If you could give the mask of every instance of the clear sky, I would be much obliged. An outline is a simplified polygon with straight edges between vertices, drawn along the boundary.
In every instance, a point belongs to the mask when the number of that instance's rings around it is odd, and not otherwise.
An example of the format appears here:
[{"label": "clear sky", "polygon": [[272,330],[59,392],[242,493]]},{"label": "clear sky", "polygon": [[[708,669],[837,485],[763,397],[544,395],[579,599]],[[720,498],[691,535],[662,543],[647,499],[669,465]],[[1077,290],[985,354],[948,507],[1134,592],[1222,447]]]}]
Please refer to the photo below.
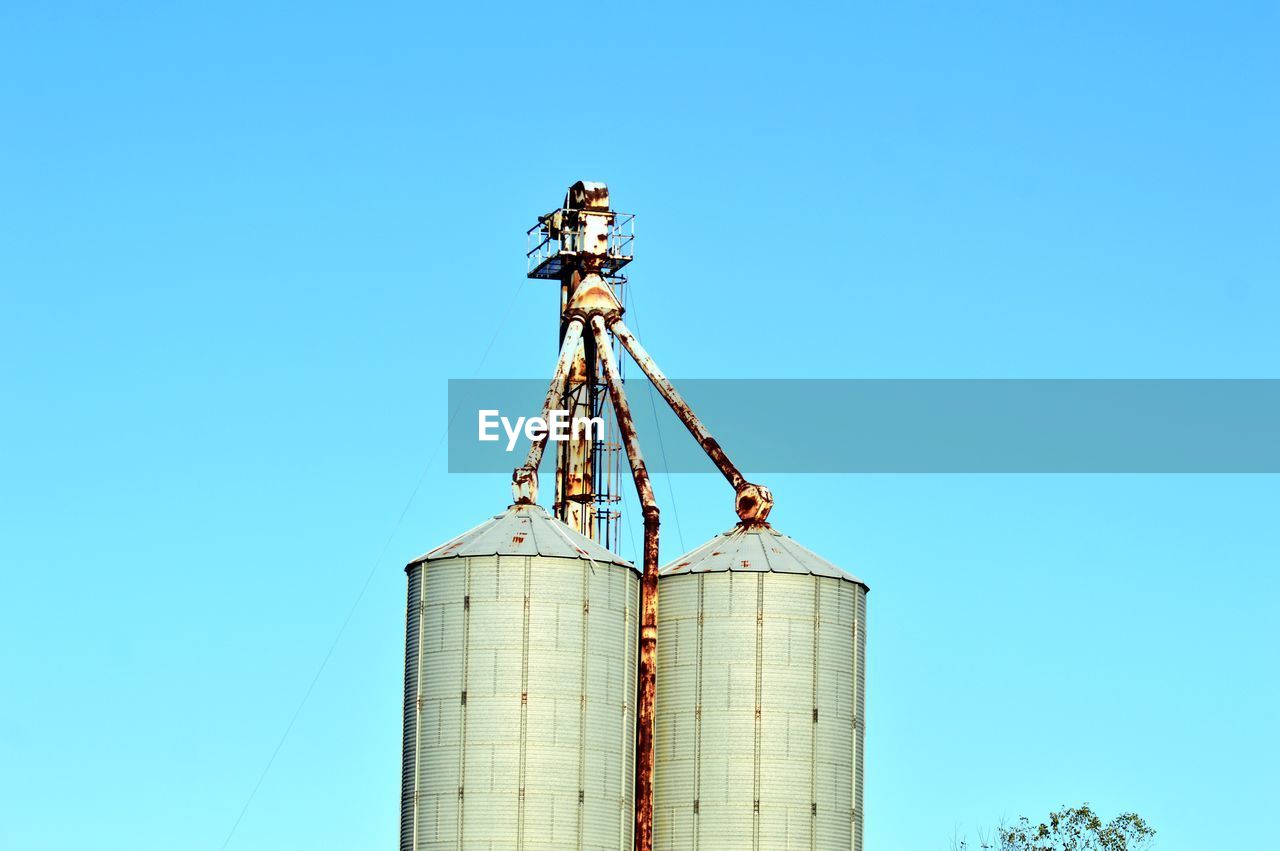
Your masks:
[{"label": "clear sky", "polygon": [[[608,181],[618,208],[638,213],[632,321],[674,377],[1280,377],[1278,7],[1275,2],[884,4],[598,4],[56,3],[9,0],[0,11],[0,601],[0,847],[18,851],[219,849],[370,572],[373,579],[228,848],[314,851],[393,848],[397,825],[405,561],[507,505],[505,476],[447,476],[440,446],[447,378],[545,376],[555,351],[553,287],[524,280],[524,230],[578,178]],[[1276,794],[1280,479],[1266,476],[971,476],[773,476],[777,527],[871,583],[866,844],[871,851],[942,849],[954,831],[1087,800],[1106,815],[1133,808],[1160,828],[1162,851],[1269,847]],[[660,475],[666,560],[731,525],[731,494],[712,476]]]}]

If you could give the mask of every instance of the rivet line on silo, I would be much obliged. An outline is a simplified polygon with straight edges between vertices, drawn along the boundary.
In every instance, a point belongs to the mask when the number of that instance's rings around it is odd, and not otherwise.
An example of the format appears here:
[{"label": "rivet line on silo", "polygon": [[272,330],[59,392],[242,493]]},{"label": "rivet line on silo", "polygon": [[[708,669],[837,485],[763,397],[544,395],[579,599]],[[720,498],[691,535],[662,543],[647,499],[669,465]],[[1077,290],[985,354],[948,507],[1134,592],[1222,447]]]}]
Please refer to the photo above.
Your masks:
[{"label": "rivet line on silo", "polygon": [[416,604],[417,610],[416,634],[415,685],[415,709],[414,750],[412,771],[413,777],[413,793],[411,837],[414,851],[416,851],[419,832],[420,776],[421,765],[423,668],[425,656],[423,642],[426,627],[425,608],[427,577],[427,572],[424,565],[415,569],[418,589]]},{"label": "rivet line on silo", "polygon": [[851,745],[852,749],[850,766],[852,774],[851,779],[850,819],[851,825],[851,845],[857,851],[858,835],[858,816],[857,808],[859,779],[857,770],[858,762],[858,733],[860,722],[860,709],[858,705],[858,686],[860,671],[860,664],[857,657],[858,636],[860,619],[858,612],[858,589],[853,588],[851,627],[851,634],[853,665],[853,675],[851,679],[851,722],[852,726]]},{"label": "rivet line on silo", "polygon": [[755,654],[754,709],[753,750],[753,798],[755,802],[753,809],[753,850],[760,851],[760,817],[759,802],[761,791],[762,697],[764,618],[764,573],[756,573],[756,621]]},{"label": "rivet line on silo", "polygon": [[[620,848],[633,846],[634,840],[634,814],[627,805],[628,791],[634,787],[634,766],[628,771],[628,759],[625,755],[632,754],[635,732],[628,720],[633,710],[627,696],[635,695],[635,685],[632,679],[636,669],[636,661],[628,651],[625,657],[627,663],[624,667],[620,725],[622,737],[619,752],[622,756],[619,778],[619,814]],[[633,618],[636,596],[628,591],[630,576],[624,573],[621,580],[624,594],[624,616],[622,620],[622,646],[638,653],[638,647],[634,640],[636,625]]]},{"label": "rivet line on silo", "polygon": [[814,575],[813,580],[813,639],[811,696],[813,711],[811,746],[810,774],[811,823],[810,846],[811,851],[816,851],[818,830],[817,815],[817,770],[818,748],[818,707],[820,651],[821,601],[822,580]]},{"label": "rivet line on silo", "polygon": [[700,830],[699,809],[702,769],[702,718],[704,663],[705,582],[706,576],[701,574],[697,579],[698,597],[698,610],[696,634],[697,649],[696,654],[696,673],[694,727],[694,770],[693,837],[695,848],[699,847]]},{"label": "rivet line on silo", "polygon": [[517,848],[524,849],[525,823],[525,794],[528,736],[527,699],[529,684],[530,599],[531,591],[531,559],[526,556],[523,560],[523,605],[522,628],[521,681],[521,693],[518,752],[519,756],[518,775]]},{"label": "rivet line on silo", "polygon": [[457,813],[457,825],[458,849],[464,848],[464,790],[466,763],[466,749],[467,715],[466,702],[470,656],[469,634],[470,630],[470,608],[469,604],[472,578],[472,558],[466,558],[464,564],[464,602],[462,620],[462,661],[461,672],[459,738],[459,778]]},{"label": "rivet line on silo", "polygon": [[585,827],[585,797],[583,790],[585,786],[587,713],[588,705],[587,696],[589,669],[589,631],[590,581],[593,571],[582,571],[582,600],[580,666],[581,679],[580,694],[577,786],[579,790],[577,814],[577,828],[578,848],[583,847]]}]

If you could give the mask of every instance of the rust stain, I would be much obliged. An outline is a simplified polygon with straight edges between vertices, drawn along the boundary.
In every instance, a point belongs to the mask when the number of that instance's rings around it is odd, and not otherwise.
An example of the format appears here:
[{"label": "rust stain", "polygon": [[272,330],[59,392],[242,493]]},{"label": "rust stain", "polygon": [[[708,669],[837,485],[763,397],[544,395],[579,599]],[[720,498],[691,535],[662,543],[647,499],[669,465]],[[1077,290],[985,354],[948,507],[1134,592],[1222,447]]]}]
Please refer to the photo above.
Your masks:
[{"label": "rust stain", "polygon": [[652,851],[654,727],[656,680],[657,615],[659,590],[658,571],[659,520],[656,505],[652,512],[645,511],[644,569],[641,586],[641,630],[639,654],[639,689],[637,718],[636,793],[636,822],[635,845],[636,851]]},{"label": "rust stain", "polygon": [[598,314],[591,317],[591,326],[600,354],[602,368],[642,508],[644,524],[643,569],[641,583],[640,638],[637,684],[635,851],[652,851],[653,833],[653,777],[654,751],[653,746],[656,685],[656,653],[658,629],[658,582],[660,514],[635,429],[631,411],[609,343],[605,317]]},{"label": "rust stain", "polygon": [[735,508],[742,524],[747,526],[762,525],[767,525],[767,518],[773,506],[773,499],[771,491],[766,486],[745,482],[736,489]]},{"label": "rust stain", "polygon": [[589,181],[578,181],[571,186],[566,195],[564,206],[570,209],[601,211],[608,211],[610,204],[609,192],[606,184]]},{"label": "rust stain", "polygon": [[443,556],[461,547],[462,542],[457,542],[438,548],[430,552],[426,558],[435,558]]}]

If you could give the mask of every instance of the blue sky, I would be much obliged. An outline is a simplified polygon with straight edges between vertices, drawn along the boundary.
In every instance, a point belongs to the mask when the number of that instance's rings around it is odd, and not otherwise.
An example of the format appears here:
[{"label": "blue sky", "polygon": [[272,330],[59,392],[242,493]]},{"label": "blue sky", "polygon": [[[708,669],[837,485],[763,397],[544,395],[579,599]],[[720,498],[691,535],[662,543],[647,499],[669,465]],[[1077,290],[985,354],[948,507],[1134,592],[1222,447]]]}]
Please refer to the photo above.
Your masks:
[{"label": "blue sky", "polygon": [[[639,214],[631,323],[673,377],[1279,377],[1277,3],[956,4],[465,6],[259,3],[17,3],[0,11],[0,393],[0,565],[5,613],[0,620],[0,848],[218,849],[372,569],[372,581],[228,848],[321,850],[390,848],[396,835],[404,561],[506,506],[504,476],[448,476],[439,446],[447,378],[544,376],[555,354],[555,292],[523,277],[524,230],[578,178],[608,181],[618,207]],[[1264,847],[1275,795],[1280,481],[1270,476],[773,476],[778,527],[871,583],[866,844],[873,851],[943,848],[953,832],[1085,800],[1107,814],[1134,808],[1161,829],[1161,851]],[[714,477],[659,475],[669,559],[731,524],[731,496]]]}]

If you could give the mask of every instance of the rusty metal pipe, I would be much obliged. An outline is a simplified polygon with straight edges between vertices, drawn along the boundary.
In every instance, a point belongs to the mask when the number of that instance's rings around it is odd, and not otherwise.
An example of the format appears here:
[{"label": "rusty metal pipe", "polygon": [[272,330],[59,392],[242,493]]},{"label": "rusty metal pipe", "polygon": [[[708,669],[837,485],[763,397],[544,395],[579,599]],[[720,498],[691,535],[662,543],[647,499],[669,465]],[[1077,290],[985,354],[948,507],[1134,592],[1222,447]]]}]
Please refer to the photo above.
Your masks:
[{"label": "rusty metal pipe", "polygon": [[689,405],[620,318],[614,316],[610,328],[615,337],[619,340],[698,443],[735,490],[735,509],[741,521],[748,524],[765,524],[773,503],[772,494],[766,487],[748,482],[707,429]]},{"label": "rusty metal pipe", "polygon": [[644,462],[630,409],[611,347],[604,317],[596,313],[590,320],[604,375],[630,465],[644,519],[644,535],[637,701],[636,742],[636,768],[635,851],[652,851],[654,724],[658,591],[659,537],[659,511],[648,472]]},{"label": "rusty metal pipe", "polygon": [[[567,324],[555,370],[542,409],[542,418],[545,423],[553,409],[563,395],[567,376],[582,339],[584,328],[582,318],[573,318]],[[524,465],[513,472],[512,485],[513,499],[518,504],[536,504],[538,496],[538,485],[537,472],[542,460],[549,435],[549,431],[539,439],[532,442]]]},{"label": "rusty metal pipe", "polygon": [[613,322],[611,330],[643,371],[735,490],[746,481],[742,475],[681,395],[621,319]]}]

